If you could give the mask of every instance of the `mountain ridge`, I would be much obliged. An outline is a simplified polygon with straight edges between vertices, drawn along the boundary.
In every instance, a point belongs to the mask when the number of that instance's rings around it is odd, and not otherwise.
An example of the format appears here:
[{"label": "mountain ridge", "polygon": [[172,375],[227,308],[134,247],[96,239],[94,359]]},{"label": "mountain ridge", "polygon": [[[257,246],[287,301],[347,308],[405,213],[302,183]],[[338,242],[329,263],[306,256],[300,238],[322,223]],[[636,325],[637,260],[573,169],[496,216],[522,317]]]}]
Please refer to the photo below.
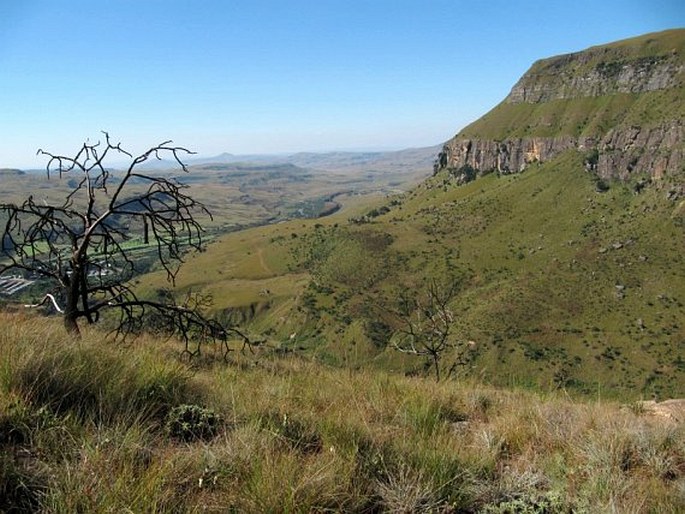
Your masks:
[{"label": "mountain ridge", "polygon": [[585,50],[543,59],[536,61],[528,71],[514,86],[504,101],[508,103],[537,103],[558,99],[601,96],[619,93],[641,93],[666,89],[682,86],[685,66],[681,56],[685,47],[685,41],[677,28],[605,45],[591,47]]},{"label": "mountain ridge", "polygon": [[[213,297],[216,315],[263,335],[265,345],[284,353],[306,354],[331,365],[372,368],[418,374],[425,373],[424,363],[393,349],[401,326],[391,313],[399,293],[417,294],[431,281],[458,281],[460,290],[450,304],[455,320],[455,338],[474,342],[469,362],[456,373],[498,385],[567,390],[581,395],[641,399],[648,397],[682,397],[685,390],[685,204],[681,171],[655,165],[657,157],[675,163],[681,150],[682,87],[662,90],[554,100],[538,104],[504,103],[461,132],[448,149],[465,150],[442,155],[435,174],[411,190],[383,198],[341,198],[342,209],[329,217],[313,220],[294,220],[224,236],[180,271],[176,281],[181,291],[200,288]],[[145,277],[144,287],[152,292],[162,284],[162,275]],[[674,131],[658,131],[667,120],[673,121]],[[614,160],[629,160],[618,171]],[[445,357],[445,372],[449,371],[451,355]],[[521,173],[516,160],[525,164]]]},{"label": "mountain ridge", "polygon": [[440,145],[426,147],[408,148],[400,150],[382,151],[355,151],[299,152],[279,154],[248,154],[244,155],[224,153],[212,157],[193,159],[189,161],[189,165],[224,163],[253,163],[292,164],[300,167],[338,172],[357,171],[360,166],[387,167],[389,166],[393,168],[415,166],[430,168],[433,159]]},{"label": "mountain ridge", "polygon": [[482,174],[492,171],[505,174],[521,172],[533,163],[546,161],[569,149],[576,149],[586,154],[586,167],[603,179],[626,179],[637,174],[648,174],[652,180],[681,173],[685,159],[685,131],[683,127],[685,116],[685,29],[674,29],[537,61],[516,83],[507,97],[500,104],[446,142],[435,164],[435,172],[448,168],[464,180],[468,177],[459,170],[466,167]]}]

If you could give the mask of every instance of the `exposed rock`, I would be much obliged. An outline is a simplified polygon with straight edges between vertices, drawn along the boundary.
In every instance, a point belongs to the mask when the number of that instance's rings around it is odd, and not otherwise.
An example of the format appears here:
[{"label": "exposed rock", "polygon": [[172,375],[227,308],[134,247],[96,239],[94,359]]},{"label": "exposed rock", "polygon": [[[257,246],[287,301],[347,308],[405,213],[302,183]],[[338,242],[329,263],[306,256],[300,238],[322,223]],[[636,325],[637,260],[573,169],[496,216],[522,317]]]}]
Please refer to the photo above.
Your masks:
[{"label": "exposed rock", "polygon": [[[463,176],[457,170],[473,170],[475,175],[496,172],[506,174],[522,172],[532,163],[549,161],[567,150],[577,150],[585,155],[585,168],[602,179],[627,179],[636,174],[649,173],[651,179],[683,173],[685,161],[685,130],[683,126],[682,106],[685,100],[685,30],[677,29],[538,61],[514,86],[502,104],[447,142],[435,161],[435,172],[447,169],[456,177]],[[625,117],[625,105],[638,105],[633,117]],[[668,194],[672,200],[682,196],[682,190],[673,186]],[[639,194],[650,181],[644,179],[635,186],[635,193]]]},{"label": "exposed rock", "polygon": [[538,137],[506,139],[502,141],[462,138],[458,136],[446,143],[438,157],[438,162],[445,165],[435,167],[436,171],[442,169],[458,170],[468,166],[481,173],[494,171],[503,174],[523,172],[531,163],[547,161],[570,149],[578,150],[589,155],[596,151],[593,161],[586,160],[586,167],[603,179],[616,178],[626,180],[633,172],[648,171],[654,179],[680,172],[685,161],[685,130],[681,121],[673,121],[667,124],[649,128],[631,127],[627,130],[621,129],[610,130],[603,138],[562,136],[550,138]]},{"label": "exposed rock", "polygon": [[682,62],[676,54],[617,59],[613,55],[606,61],[607,48],[601,47],[584,51],[550,58],[537,61],[512,89],[505,101],[509,103],[538,103],[561,99],[602,96],[619,93],[639,93],[671,88],[679,85],[678,75],[685,69]]},{"label": "exposed rock", "polygon": [[612,129],[607,134],[597,145],[599,151],[596,172],[601,177],[627,179],[633,171],[649,171],[653,178],[659,179],[668,174],[674,174],[681,171],[685,158],[685,152],[683,148],[685,132],[681,121],[672,121],[671,123],[652,128],[631,127],[627,129]]}]

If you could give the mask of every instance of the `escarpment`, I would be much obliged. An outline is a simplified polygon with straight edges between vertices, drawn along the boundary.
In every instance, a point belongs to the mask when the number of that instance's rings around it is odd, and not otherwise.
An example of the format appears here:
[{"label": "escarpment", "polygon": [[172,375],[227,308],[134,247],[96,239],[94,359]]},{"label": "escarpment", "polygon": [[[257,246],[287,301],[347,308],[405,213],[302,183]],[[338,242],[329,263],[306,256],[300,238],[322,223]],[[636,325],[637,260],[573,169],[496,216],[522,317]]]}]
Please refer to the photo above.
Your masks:
[{"label": "escarpment", "polygon": [[635,174],[648,174],[655,179],[684,172],[685,157],[683,121],[685,117],[685,30],[672,30],[538,61],[516,84],[501,104],[447,142],[436,160],[435,172],[448,168],[463,181],[487,172],[518,173],[534,162],[545,162],[568,150],[578,150],[586,155],[586,168],[602,178],[628,179]]},{"label": "escarpment", "polygon": [[480,172],[495,171],[504,174],[522,172],[531,163],[548,161],[566,150],[575,149],[586,153],[586,167],[602,178],[628,179],[633,172],[645,172],[658,179],[667,174],[675,174],[682,171],[685,155],[682,122],[674,120],[659,126],[645,128],[634,126],[609,130],[603,137],[583,136],[527,137],[498,140],[456,137],[445,145],[441,154],[442,165],[437,168],[459,169],[469,167]]},{"label": "escarpment", "polygon": [[609,47],[598,48],[537,61],[532,67],[514,86],[505,101],[509,103],[538,103],[561,99],[585,97],[595,97],[620,93],[641,93],[672,88],[682,85],[681,76],[685,67],[678,53],[672,51],[667,54],[641,57],[623,57]]}]

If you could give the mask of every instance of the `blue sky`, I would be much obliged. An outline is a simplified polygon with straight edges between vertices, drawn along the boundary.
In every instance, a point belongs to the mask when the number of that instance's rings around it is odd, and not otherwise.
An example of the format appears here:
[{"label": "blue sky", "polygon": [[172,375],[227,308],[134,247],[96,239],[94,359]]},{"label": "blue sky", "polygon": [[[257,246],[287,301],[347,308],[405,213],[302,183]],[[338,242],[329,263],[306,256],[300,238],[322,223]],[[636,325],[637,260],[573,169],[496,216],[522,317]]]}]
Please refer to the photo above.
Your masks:
[{"label": "blue sky", "polygon": [[652,31],[685,26],[685,7],[682,0],[532,1],[353,0],[269,1],[135,0],[65,1],[0,0],[0,166],[41,167],[45,159],[34,157],[38,148],[71,155],[85,139],[96,140],[104,129],[125,147],[137,152],[169,138],[206,156],[222,153],[271,153],[357,149],[396,149],[439,144],[498,103],[534,60]]}]

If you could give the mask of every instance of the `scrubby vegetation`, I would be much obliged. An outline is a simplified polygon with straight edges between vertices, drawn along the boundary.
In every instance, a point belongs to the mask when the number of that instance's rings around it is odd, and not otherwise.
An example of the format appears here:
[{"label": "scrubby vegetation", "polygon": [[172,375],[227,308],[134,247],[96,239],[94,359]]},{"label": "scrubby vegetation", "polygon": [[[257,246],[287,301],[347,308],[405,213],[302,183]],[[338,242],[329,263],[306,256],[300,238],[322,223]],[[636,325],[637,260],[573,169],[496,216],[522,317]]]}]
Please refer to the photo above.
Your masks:
[{"label": "scrubby vegetation", "polygon": [[333,369],[295,356],[278,357],[268,352],[237,357],[232,363],[207,358],[191,367],[179,363],[179,343],[144,337],[119,347],[103,340],[101,333],[85,331],[82,341],[69,339],[55,320],[3,312],[0,357],[0,510],[8,512],[637,512],[680,512],[685,506],[685,428],[649,417],[641,408],[625,408],[600,398],[580,403],[562,395],[541,395],[518,390],[501,390],[471,382],[441,382],[386,373]]},{"label": "scrubby vegetation", "polygon": [[[231,234],[210,245],[205,253],[192,257],[176,281],[181,290],[201,290],[214,296],[214,308],[236,314],[252,333],[264,334],[266,345],[314,357],[329,364],[424,374],[425,360],[399,354],[391,346],[401,326],[388,315],[398,288],[414,293],[429,281],[458,277],[462,286],[450,305],[455,323],[453,334],[459,343],[475,342],[468,365],[460,368],[459,373],[501,386],[528,384],[545,391],[559,389],[594,397],[598,390],[626,402],[655,395],[661,399],[683,396],[685,371],[680,354],[685,334],[684,215],[682,200],[672,199],[669,191],[678,185],[679,177],[666,177],[640,188],[642,177],[626,182],[607,180],[602,193],[585,165],[586,154],[570,151],[547,163],[533,165],[522,174],[506,176],[489,175],[459,186],[447,172],[441,172],[407,194],[350,203],[339,213],[325,219],[291,222]],[[163,275],[143,277],[142,285],[152,290],[163,285]],[[443,374],[450,371],[455,355],[445,357]],[[367,214],[374,209],[384,213],[369,219]],[[363,224],[348,220],[367,217]]]}]

